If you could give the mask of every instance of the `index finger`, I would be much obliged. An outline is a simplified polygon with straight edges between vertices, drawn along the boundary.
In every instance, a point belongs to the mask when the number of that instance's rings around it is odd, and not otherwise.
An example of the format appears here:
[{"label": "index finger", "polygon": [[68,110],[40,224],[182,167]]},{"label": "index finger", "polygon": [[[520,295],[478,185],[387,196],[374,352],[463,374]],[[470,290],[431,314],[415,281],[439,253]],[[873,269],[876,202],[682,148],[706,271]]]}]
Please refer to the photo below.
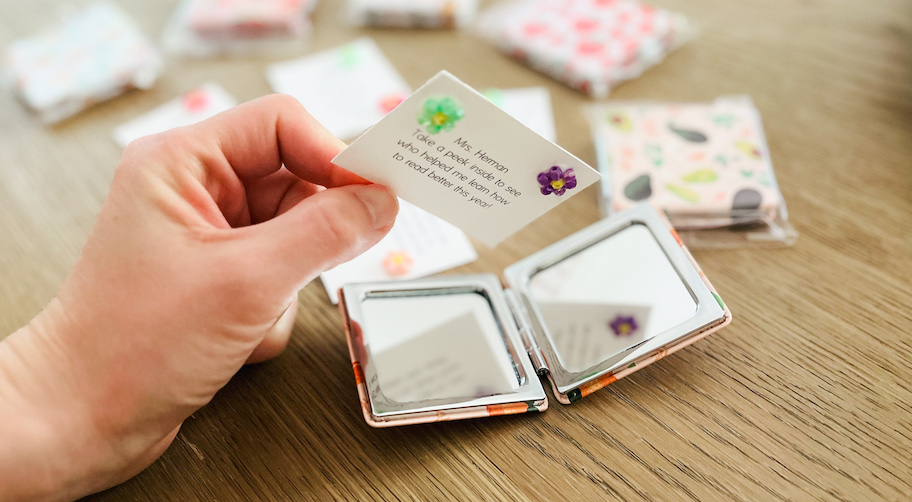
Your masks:
[{"label": "index finger", "polygon": [[256,178],[265,176],[277,171],[284,164],[288,170],[304,180],[327,187],[369,183],[363,178],[332,164],[332,160],[346,145],[309,114],[296,98],[286,95],[274,94],[245,103],[191,127],[202,141],[219,149],[239,178]]}]

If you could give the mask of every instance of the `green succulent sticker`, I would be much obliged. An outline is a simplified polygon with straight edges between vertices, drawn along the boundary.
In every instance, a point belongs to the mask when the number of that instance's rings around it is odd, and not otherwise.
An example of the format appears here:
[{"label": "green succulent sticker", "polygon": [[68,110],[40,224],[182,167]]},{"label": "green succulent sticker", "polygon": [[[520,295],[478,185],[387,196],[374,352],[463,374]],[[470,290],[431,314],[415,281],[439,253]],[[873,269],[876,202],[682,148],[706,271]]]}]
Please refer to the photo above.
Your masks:
[{"label": "green succulent sticker", "polygon": [[438,98],[430,98],[426,100],[417,118],[420,125],[424,126],[429,134],[437,134],[443,131],[452,131],[456,123],[464,117],[464,111],[460,103],[453,98],[449,97],[442,97]]}]

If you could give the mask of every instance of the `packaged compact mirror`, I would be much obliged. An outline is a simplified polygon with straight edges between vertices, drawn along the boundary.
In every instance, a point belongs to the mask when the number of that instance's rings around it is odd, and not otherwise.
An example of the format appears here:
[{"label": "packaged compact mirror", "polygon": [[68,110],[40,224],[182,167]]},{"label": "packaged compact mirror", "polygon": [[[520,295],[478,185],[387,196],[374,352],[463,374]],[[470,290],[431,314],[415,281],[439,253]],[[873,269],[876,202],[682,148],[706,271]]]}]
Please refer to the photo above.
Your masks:
[{"label": "packaged compact mirror", "polygon": [[357,385],[365,419],[374,428],[546,410],[548,401],[540,377],[546,376],[559,403],[570,404],[730,323],[731,314],[672,229],[650,206],[642,205],[597,223],[505,269],[505,290],[495,275],[454,276],[410,281],[351,284],[341,287],[339,306],[344,322]]}]

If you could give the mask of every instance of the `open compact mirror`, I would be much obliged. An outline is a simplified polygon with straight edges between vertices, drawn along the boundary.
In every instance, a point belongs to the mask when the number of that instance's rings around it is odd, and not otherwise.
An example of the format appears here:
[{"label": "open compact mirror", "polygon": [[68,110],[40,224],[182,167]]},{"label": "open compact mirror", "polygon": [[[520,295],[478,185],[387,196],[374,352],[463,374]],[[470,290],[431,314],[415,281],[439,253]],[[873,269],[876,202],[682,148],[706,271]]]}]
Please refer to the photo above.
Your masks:
[{"label": "open compact mirror", "polygon": [[547,400],[540,377],[547,377],[557,400],[567,405],[728,324],[732,316],[666,221],[645,204],[597,223],[513,265],[505,271],[506,290],[494,275],[453,276],[412,281],[350,284],[340,289],[340,305],[365,418],[371,426],[379,427],[546,410]]}]

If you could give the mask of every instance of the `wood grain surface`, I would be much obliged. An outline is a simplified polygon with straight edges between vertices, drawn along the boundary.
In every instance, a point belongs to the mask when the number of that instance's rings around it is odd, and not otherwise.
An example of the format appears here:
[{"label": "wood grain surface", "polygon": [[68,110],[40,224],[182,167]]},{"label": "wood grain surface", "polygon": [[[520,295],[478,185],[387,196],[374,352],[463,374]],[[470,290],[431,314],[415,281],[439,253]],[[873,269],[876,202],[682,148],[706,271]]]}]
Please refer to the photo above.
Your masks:
[{"label": "wood grain surface", "polygon": [[[278,359],[242,370],[209,404],[187,420],[176,441],[158,462],[128,482],[90,500],[631,500],[908,500],[912,495],[912,148],[912,4],[906,0],[863,2],[844,0],[656,0],[658,4],[686,14],[701,27],[701,35],[639,78],[615,89],[611,99],[709,100],[722,94],[749,93],[762,112],[775,168],[800,239],[794,248],[771,251],[752,250],[696,251],[695,256],[736,317],[732,326],[571,406],[553,405],[546,413],[381,430],[370,429],[362,419],[340,320],[318,281],[304,288],[292,345]],[[128,93],[52,128],[40,125],[9,92],[0,93],[0,338],[24,324],[48,302],[74,262],[103,201],[120,153],[110,136],[113,127],[205,81],[218,81],[242,101],[269,93],[263,70],[273,59],[240,58],[193,62],[169,61],[167,72],[151,91]],[[449,31],[359,30],[342,23],[344,1],[322,0],[315,13],[316,27],[310,50],[329,48],[362,35],[371,35],[414,88],[440,69],[447,69],[477,88],[546,85],[552,94],[560,145],[593,164],[595,154],[579,106],[590,100],[506,58],[470,34]],[[597,220],[596,189],[589,189],[493,250],[479,247],[479,260],[454,272],[500,272],[505,266]],[[5,0],[0,3],[0,47],[41,27],[60,6],[51,0]],[[158,37],[176,1],[120,1],[148,33]]]}]

